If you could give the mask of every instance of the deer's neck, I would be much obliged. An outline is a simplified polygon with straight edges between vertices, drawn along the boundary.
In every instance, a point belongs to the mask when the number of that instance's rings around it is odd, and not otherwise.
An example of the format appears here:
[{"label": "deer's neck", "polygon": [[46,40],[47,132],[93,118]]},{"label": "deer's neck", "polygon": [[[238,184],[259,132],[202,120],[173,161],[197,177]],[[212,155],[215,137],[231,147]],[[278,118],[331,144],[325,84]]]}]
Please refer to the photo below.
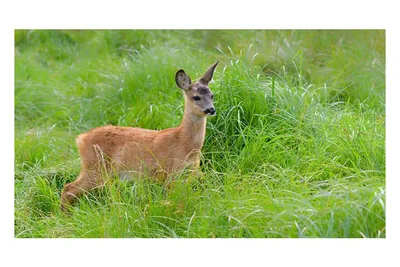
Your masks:
[{"label": "deer's neck", "polygon": [[206,116],[199,116],[193,113],[188,103],[186,103],[185,108],[184,115],[181,123],[179,127],[181,130],[181,135],[183,140],[190,149],[196,149],[201,150],[204,142],[206,129]]}]

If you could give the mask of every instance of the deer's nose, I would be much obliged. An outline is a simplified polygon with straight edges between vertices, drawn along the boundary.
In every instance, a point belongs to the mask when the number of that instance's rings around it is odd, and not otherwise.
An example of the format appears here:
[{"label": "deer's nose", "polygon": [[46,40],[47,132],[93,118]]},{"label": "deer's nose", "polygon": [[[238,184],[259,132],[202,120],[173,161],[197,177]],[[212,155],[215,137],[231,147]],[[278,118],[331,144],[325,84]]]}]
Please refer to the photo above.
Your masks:
[{"label": "deer's nose", "polygon": [[209,108],[204,111],[205,115],[206,114],[214,115],[216,112],[216,111],[214,107],[210,108]]}]

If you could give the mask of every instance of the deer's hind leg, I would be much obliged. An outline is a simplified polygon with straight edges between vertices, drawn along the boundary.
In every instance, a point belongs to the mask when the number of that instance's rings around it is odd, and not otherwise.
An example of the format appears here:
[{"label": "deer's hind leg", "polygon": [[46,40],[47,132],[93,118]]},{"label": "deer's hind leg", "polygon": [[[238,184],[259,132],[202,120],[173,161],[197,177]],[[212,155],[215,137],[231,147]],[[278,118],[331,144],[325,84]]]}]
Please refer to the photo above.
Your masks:
[{"label": "deer's hind leg", "polygon": [[104,185],[103,176],[109,177],[113,168],[109,157],[103,151],[99,145],[92,145],[84,140],[88,134],[82,134],[76,139],[82,161],[82,168],[81,172],[75,181],[64,186],[61,198],[61,211],[68,211],[68,207],[71,205],[85,193],[93,189]]},{"label": "deer's hind leg", "polygon": [[76,180],[64,186],[63,191],[61,197],[61,210],[65,212],[69,210],[67,209],[74,203],[85,193],[93,189],[102,185],[103,184],[101,178],[100,173],[97,172],[89,173],[83,169],[80,174]]}]

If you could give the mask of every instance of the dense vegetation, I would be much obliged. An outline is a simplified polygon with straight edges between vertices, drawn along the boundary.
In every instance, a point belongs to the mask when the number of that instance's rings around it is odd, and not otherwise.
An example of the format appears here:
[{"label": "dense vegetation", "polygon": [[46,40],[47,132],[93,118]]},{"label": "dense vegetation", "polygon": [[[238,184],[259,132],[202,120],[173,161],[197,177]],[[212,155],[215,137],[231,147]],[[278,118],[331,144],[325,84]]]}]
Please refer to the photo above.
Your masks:
[{"label": "dense vegetation", "polygon": [[[15,237],[385,237],[385,31],[380,31],[144,31],[140,30],[72,31],[16,30],[15,35]],[[95,127],[108,124],[160,129],[178,126],[183,115],[183,97],[174,80],[175,72],[182,67],[192,78],[199,77],[215,60],[221,60],[210,87],[213,91],[217,116],[208,120],[201,168],[206,175],[201,179],[179,184],[169,190],[159,183],[148,180],[121,182],[115,179],[102,189],[90,193],[75,206],[68,217],[59,211],[59,197],[64,184],[75,179],[81,168],[75,142],[76,135]],[[178,179],[184,181],[187,176],[184,172]]]}]

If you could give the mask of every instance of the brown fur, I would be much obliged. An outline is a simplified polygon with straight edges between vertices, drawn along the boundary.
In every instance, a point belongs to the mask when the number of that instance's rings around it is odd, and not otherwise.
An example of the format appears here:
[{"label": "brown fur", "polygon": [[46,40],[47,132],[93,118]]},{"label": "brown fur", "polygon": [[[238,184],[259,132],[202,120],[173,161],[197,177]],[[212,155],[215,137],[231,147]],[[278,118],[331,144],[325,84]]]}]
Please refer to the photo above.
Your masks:
[{"label": "brown fur", "polygon": [[[177,127],[158,131],[139,128],[112,126],[105,126],[93,129],[78,136],[76,140],[81,158],[82,164],[82,169],[80,174],[74,182],[65,185],[61,198],[61,207],[65,212],[68,206],[87,191],[103,185],[105,177],[109,177],[114,173],[118,173],[122,179],[126,176],[131,177],[151,176],[164,181],[168,176],[188,166],[195,170],[199,167],[201,150],[204,142],[206,127],[206,110],[212,108],[212,94],[207,86],[212,77],[217,62],[208,69],[199,82],[192,84],[190,79],[182,69],[176,73],[176,83],[185,93],[185,111],[181,124]],[[202,100],[197,102],[192,99],[196,95],[201,96]]]}]

